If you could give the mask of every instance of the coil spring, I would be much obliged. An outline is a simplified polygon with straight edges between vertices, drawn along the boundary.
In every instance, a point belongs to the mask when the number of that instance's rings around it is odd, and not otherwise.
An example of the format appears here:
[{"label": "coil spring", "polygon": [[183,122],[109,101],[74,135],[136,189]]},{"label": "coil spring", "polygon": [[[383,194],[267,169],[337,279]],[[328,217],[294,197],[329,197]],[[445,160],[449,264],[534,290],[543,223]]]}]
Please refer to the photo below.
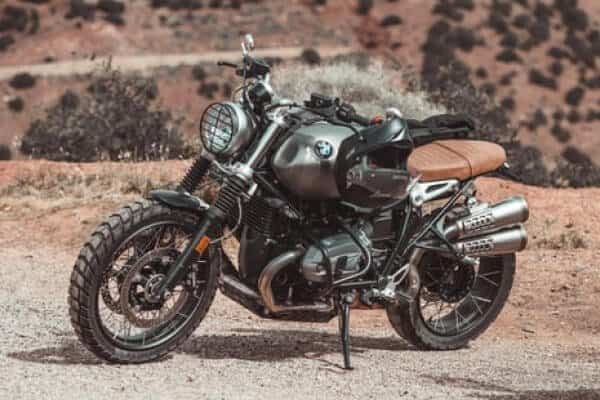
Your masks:
[{"label": "coil spring", "polygon": [[218,210],[225,216],[229,215],[241,194],[246,192],[248,188],[247,183],[241,178],[237,176],[231,176],[220,190],[214,205],[214,207]]},{"label": "coil spring", "polygon": [[193,193],[208,170],[211,164],[211,161],[203,157],[198,157],[189,169],[179,185],[177,189],[185,191],[189,193]]}]

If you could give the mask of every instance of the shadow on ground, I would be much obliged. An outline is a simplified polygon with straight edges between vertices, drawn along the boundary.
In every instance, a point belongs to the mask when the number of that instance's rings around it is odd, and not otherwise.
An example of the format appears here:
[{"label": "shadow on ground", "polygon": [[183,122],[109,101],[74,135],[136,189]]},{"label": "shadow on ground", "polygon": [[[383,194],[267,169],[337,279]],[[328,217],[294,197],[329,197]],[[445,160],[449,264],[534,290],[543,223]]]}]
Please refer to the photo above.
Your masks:
[{"label": "shadow on ground", "polygon": [[[330,353],[341,353],[341,343],[338,335],[319,331],[315,332],[300,330],[278,330],[270,331],[254,329],[236,329],[233,334],[223,335],[210,335],[196,336],[186,342],[182,348],[182,352],[206,359],[224,359],[229,358],[256,361],[274,361],[295,358],[317,358]],[[351,336],[351,349],[353,354],[359,354],[369,350],[388,350],[392,351],[409,350],[409,346],[399,338],[380,338]]]},{"label": "shadow on ground", "polygon": [[[235,359],[257,361],[275,361],[296,358],[314,359],[324,363],[329,363],[319,358],[323,355],[333,353],[341,353],[341,343],[338,335],[322,332],[315,332],[299,330],[277,330],[273,331],[252,329],[240,329],[228,334],[192,336],[178,351],[204,359]],[[69,365],[74,364],[94,365],[102,364],[102,360],[98,359],[91,353],[76,339],[64,339],[61,345],[53,347],[40,348],[32,350],[9,353],[8,357],[23,361],[47,364]],[[359,354],[369,350],[388,350],[392,351],[409,350],[409,346],[397,338],[377,338],[353,336],[351,340],[351,349],[353,354]]]}]

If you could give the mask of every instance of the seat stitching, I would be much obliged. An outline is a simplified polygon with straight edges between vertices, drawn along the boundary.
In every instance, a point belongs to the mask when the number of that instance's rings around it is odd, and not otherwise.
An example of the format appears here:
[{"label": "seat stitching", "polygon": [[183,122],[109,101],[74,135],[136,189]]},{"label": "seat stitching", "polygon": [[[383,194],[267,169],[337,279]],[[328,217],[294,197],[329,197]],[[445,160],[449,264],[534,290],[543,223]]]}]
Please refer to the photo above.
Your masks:
[{"label": "seat stitching", "polygon": [[462,154],[438,141],[439,142],[433,142],[435,143],[449,151],[455,154],[466,161],[470,171],[469,176],[473,178],[473,168],[468,158]]}]

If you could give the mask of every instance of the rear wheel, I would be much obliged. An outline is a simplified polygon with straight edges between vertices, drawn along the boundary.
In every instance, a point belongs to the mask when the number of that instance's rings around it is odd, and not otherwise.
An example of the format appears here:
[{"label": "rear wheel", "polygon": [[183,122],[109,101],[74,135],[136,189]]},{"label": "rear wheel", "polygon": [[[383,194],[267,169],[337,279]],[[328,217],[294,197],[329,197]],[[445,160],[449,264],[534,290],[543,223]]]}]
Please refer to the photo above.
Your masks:
[{"label": "rear wheel", "polygon": [[493,257],[481,257],[475,265],[460,264],[433,254],[425,254],[419,267],[422,285],[415,300],[409,304],[387,306],[387,315],[397,333],[414,345],[422,349],[439,350],[449,350],[463,347],[483,333],[497,317],[505,304],[513,284],[515,269],[515,254]]},{"label": "rear wheel", "polygon": [[171,209],[158,203],[144,200],[129,205],[110,217],[98,227],[81,251],[72,273],[68,299],[72,324],[83,344],[97,356],[113,362],[138,363],[158,359],[174,349],[189,337],[205,316],[215,296],[218,277],[218,261],[213,251],[206,252],[189,266],[188,276],[163,299],[157,299],[152,296],[152,287],[158,285],[192,236],[201,216],[192,213]]}]

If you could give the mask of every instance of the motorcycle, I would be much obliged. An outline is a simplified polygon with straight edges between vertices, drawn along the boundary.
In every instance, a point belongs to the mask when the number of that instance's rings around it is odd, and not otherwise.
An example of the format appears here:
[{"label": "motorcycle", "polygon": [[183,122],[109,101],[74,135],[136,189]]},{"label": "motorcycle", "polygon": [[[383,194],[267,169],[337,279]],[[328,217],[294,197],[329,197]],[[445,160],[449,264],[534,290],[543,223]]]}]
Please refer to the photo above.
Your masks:
[{"label": "motorcycle", "polygon": [[[243,63],[218,62],[220,66],[232,68],[243,81],[233,100],[211,104],[204,112],[199,127],[203,148],[176,190],[155,190],[146,198],[126,206],[101,223],[79,253],[71,276],[68,300],[72,324],[81,342],[97,356],[114,363],[140,363],[158,359],[180,346],[197,328],[205,316],[218,290],[261,318],[293,321],[326,322],[338,316],[344,367],[351,370],[349,327],[351,309],[384,309],[393,328],[403,338],[417,348],[439,350],[459,349],[483,333],[500,313],[512,287],[516,262],[515,253],[524,249],[528,238],[522,224],[529,218],[527,200],[517,196],[491,205],[476,198],[475,177],[493,173],[508,174],[504,148],[494,143],[466,139],[474,129],[471,119],[447,114],[420,121],[405,119],[397,109],[387,109],[385,117],[367,118],[358,114],[352,105],[317,93],[301,104],[277,95],[270,84],[270,66],[263,60],[253,57],[254,41],[248,34],[242,43]],[[220,185],[212,205],[193,193],[208,176]],[[223,249],[224,239],[236,239],[240,245],[237,266]]]}]

